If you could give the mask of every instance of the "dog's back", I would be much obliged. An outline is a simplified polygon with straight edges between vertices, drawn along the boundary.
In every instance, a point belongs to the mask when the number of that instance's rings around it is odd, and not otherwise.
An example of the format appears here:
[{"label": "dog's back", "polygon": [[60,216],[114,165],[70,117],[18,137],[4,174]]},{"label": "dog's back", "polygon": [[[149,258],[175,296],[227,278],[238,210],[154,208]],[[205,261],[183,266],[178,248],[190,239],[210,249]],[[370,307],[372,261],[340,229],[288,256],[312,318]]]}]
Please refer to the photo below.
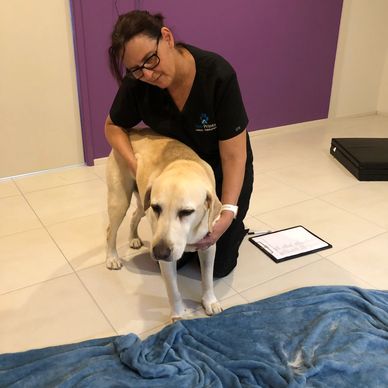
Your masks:
[{"label": "dog's back", "polygon": [[147,189],[156,177],[158,176],[168,167],[180,165],[183,168],[189,166],[191,167],[185,170],[193,173],[194,169],[197,173],[206,175],[205,179],[210,181],[213,186],[215,183],[214,174],[210,166],[204,161],[189,147],[177,140],[159,135],[148,128],[140,129],[134,128],[129,134],[130,141],[137,161],[137,168],[136,181],[141,200],[143,200]]},{"label": "dog's back", "polygon": [[174,161],[179,160],[191,160],[201,164],[205,163],[192,149],[179,141],[174,139],[159,135],[150,129],[148,128],[141,129],[133,128],[129,134],[129,138],[135,155],[138,161],[142,162],[148,166],[152,165],[159,170],[163,170],[168,165]]}]

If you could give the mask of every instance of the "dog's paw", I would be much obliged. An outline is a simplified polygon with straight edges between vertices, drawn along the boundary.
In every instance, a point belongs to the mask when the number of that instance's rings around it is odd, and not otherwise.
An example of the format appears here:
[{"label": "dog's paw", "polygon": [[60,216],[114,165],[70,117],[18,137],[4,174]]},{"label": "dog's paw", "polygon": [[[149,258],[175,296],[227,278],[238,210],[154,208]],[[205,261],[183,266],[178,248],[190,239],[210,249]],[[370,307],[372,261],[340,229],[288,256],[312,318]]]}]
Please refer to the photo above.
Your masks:
[{"label": "dog's paw", "polygon": [[185,309],[183,313],[175,315],[171,315],[171,319],[172,323],[174,323],[181,320],[188,319],[192,319],[193,317],[190,312],[189,310]]},{"label": "dog's paw", "polygon": [[175,322],[186,318],[188,315],[190,311],[190,309],[186,306],[184,302],[179,302],[171,311],[171,319],[172,323],[176,323]]},{"label": "dog's paw", "polygon": [[220,303],[216,299],[210,300],[212,301],[207,301],[203,299],[202,301],[202,305],[207,315],[209,315],[209,316],[217,314],[223,311],[223,310]]},{"label": "dog's paw", "polygon": [[141,239],[137,238],[133,238],[134,239],[130,240],[130,243],[129,244],[130,248],[136,249],[140,249],[143,245],[143,241],[142,243]]},{"label": "dog's paw", "polygon": [[183,319],[183,317],[181,316],[171,316],[171,320],[173,324],[174,323]]},{"label": "dog's paw", "polygon": [[121,260],[117,257],[110,257],[106,259],[106,267],[111,270],[117,270],[121,269],[122,265],[122,264]]}]

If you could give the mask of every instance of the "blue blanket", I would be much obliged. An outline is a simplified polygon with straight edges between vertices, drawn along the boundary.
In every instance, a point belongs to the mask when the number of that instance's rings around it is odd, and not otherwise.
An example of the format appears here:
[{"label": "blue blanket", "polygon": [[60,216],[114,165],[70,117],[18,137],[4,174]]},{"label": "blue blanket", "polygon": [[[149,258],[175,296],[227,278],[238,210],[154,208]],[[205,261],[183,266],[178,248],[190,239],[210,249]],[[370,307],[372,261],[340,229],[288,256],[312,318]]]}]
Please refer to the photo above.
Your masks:
[{"label": "blue blanket", "polygon": [[143,341],[133,334],[89,341],[76,344],[60,346],[0,356],[0,386],[29,387],[148,387],[232,387],[336,387],[388,387],[388,292],[338,286],[340,287],[310,287],[297,290],[256,302],[231,308],[220,314],[211,318],[180,321],[167,327]]}]

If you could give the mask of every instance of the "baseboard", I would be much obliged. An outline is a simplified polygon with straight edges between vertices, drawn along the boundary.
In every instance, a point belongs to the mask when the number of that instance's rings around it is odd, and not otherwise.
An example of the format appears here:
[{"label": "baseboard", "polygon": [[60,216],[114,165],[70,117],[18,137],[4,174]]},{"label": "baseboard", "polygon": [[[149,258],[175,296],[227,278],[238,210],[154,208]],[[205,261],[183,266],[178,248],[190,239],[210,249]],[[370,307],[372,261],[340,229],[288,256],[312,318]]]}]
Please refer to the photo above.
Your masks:
[{"label": "baseboard", "polygon": [[343,116],[337,116],[329,117],[329,120],[333,120],[337,121],[340,120],[353,119],[372,116],[377,116],[378,114],[377,110],[375,111],[369,111],[361,113],[359,113]]},{"label": "baseboard", "polygon": [[372,116],[381,116],[388,117],[388,112],[382,111],[370,111],[367,112],[345,116],[337,117],[330,117],[326,119],[323,119],[299,123],[276,127],[267,128],[263,129],[253,130],[249,132],[251,138],[252,137],[280,133],[285,133],[307,128],[310,127],[315,127],[323,125],[326,123],[330,122],[346,120]]},{"label": "baseboard", "polygon": [[284,133],[292,131],[294,131],[306,128],[313,126],[318,126],[324,124],[329,120],[327,119],[319,119],[321,120],[316,120],[305,122],[275,127],[272,127],[263,129],[253,130],[249,131],[249,132],[250,137],[261,136],[267,134],[273,134],[281,132]]},{"label": "baseboard", "polygon": [[87,166],[83,163],[84,164],[77,164],[58,167],[42,170],[34,171],[26,173],[23,173],[11,176],[4,177],[0,177],[0,181],[5,181],[10,179],[27,177],[30,176],[38,175],[46,173],[53,173],[62,171],[76,168],[80,167],[84,167]]},{"label": "baseboard", "polygon": [[94,165],[102,165],[106,164],[108,157],[101,157],[103,158],[98,158],[94,159]]}]

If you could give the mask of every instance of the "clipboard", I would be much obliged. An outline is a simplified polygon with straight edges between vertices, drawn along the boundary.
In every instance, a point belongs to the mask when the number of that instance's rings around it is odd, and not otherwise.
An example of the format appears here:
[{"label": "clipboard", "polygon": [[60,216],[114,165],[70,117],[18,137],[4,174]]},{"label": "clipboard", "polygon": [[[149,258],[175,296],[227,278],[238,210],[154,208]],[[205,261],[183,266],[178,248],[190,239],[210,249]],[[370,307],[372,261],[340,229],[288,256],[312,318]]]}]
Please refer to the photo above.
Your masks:
[{"label": "clipboard", "polygon": [[297,225],[292,227],[255,236],[249,238],[249,241],[257,247],[273,260],[275,263],[279,263],[326,249],[332,248],[332,245],[319,237],[301,225]]}]

